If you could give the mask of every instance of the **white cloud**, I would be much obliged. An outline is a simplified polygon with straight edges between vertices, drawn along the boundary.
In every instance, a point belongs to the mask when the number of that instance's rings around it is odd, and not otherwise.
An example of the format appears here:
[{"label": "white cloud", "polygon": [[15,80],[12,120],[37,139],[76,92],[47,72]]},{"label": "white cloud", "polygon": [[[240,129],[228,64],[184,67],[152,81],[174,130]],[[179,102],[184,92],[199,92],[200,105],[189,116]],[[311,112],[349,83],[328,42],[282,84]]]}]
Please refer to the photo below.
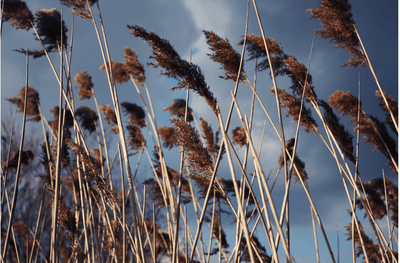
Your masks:
[{"label": "white cloud", "polygon": [[228,24],[230,23],[231,17],[231,9],[229,5],[224,1],[206,1],[190,0],[182,1],[184,5],[190,12],[197,28],[202,29],[209,30],[213,30],[219,34],[224,34]]}]

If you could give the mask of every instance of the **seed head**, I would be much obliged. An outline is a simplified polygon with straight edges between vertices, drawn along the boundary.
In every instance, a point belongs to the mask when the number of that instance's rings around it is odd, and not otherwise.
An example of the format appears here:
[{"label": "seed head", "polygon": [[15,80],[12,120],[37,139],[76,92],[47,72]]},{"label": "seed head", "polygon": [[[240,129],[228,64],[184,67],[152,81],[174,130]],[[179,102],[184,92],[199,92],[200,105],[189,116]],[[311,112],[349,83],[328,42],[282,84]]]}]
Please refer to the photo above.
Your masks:
[{"label": "seed head", "polygon": [[[186,100],[182,99],[175,99],[173,103],[169,106],[163,109],[163,111],[169,111],[170,113],[170,115],[177,115],[175,116],[184,118],[185,116]],[[187,121],[189,122],[193,121],[193,115],[192,110],[189,106],[188,108],[187,117]]]},{"label": "seed head", "polygon": [[74,79],[77,85],[75,88],[79,88],[79,90],[78,97],[82,100],[91,98],[91,97],[93,94],[93,84],[90,76],[87,71],[78,71]]},{"label": "seed head", "polygon": [[[35,13],[36,19],[36,26],[37,30],[42,42],[45,46],[47,52],[58,51],[59,47],[66,48],[67,44],[67,37],[66,33],[68,30],[65,25],[63,20],[61,22],[61,14],[55,8],[47,10],[40,10]],[[61,41],[61,32],[62,34],[62,44]],[[61,24],[62,26],[62,33],[61,30]]]},{"label": "seed head", "polygon": [[26,31],[28,31],[31,27],[32,29],[32,24],[34,20],[34,16],[33,15],[29,9],[25,1],[17,0],[2,0],[1,3],[2,7],[4,3],[4,8],[2,11],[3,13],[3,22],[11,22],[11,26],[15,28],[16,29],[22,29]]},{"label": "seed head", "polygon": [[132,50],[128,47],[126,46],[124,47],[125,55],[124,53],[125,67],[126,71],[133,76],[134,79],[143,87],[145,79],[143,65],[137,60],[137,56],[134,50]]},{"label": "seed head", "polygon": [[[205,34],[209,48],[214,54],[206,54],[214,61],[222,64],[222,68],[225,72],[225,76],[219,76],[225,79],[230,79],[236,82],[239,69],[240,65],[241,57],[237,51],[233,49],[229,42],[227,38],[223,39],[216,34],[212,31],[208,31],[204,30],[203,33]],[[245,78],[245,74],[243,70],[243,64],[240,73],[239,81],[243,82]]]}]

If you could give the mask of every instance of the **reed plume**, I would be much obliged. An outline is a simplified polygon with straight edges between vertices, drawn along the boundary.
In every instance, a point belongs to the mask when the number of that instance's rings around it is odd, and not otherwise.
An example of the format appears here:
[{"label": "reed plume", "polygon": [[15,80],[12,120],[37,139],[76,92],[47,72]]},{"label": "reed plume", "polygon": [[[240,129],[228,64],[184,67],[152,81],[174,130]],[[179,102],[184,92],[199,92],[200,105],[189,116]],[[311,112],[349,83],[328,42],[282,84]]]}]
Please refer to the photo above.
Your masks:
[{"label": "reed plume", "polygon": [[[373,151],[379,150],[391,162],[394,160],[397,162],[398,155],[397,150],[397,145],[394,139],[388,132],[385,124],[375,117],[371,115],[367,115],[364,111],[360,111],[360,121],[359,125],[361,133],[365,135],[361,138],[364,140],[370,145],[374,146]],[[328,103],[343,116],[347,114],[352,117],[351,121],[353,124],[357,124],[358,103],[358,99],[349,92],[339,91],[335,91],[335,93],[330,96]],[[394,174],[398,171],[392,163],[388,163],[388,165],[392,170]]]},{"label": "reed plume", "polygon": [[[285,107],[287,108],[286,112],[286,116],[292,116],[292,122],[297,123],[300,117],[300,125],[305,127],[305,132],[313,132],[319,134],[317,127],[317,123],[311,115],[311,110],[307,108],[303,105],[301,114],[301,118],[300,116],[301,100],[290,94],[286,93],[283,89],[277,88],[278,94],[280,99],[282,103],[280,105],[281,108]],[[275,93],[275,88],[268,89],[271,93]]]},{"label": "reed plume", "polygon": [[[146,189],[148,189],[149,195],[152,201],[156,207],[160,209],[161,208],[165,207],[165,204],[162,192],[162,188],[166,196],[168,196],[168,187],[166,186],[161,185],[160,187],[159,183],[153,178],[151,178],[146,180],[142,183],[147,186]],[[170,199],[166,198],[167,205],[169,205]]]},{"label": "reed plume", "polygon": [[64,140],[68,146],[74,151],[76,155],[79,155],[86,168],[85,173],[86,176],[94,181],[97,187],[98,192],[104,195],[105,199],[111,207],[118,207],[118,199],[115,194],[111,191],[109,186],[106,182],[102,177],[100,168],[97,163],[96,159],[86,153],[82,148],[82,147],[75,143],[69,139]]},{"label": "reed plume", "polygon": [[87,71],[78,71],[75,76],[74,79],[77,85],[75,88],[79,88],[79,90],[78,97],[82,100],[86,99],[90,99],[93,94],[93,85],[91,76],[89,75]]},{"label": "reed plume", "polygon": [[163,126],[158,129],[159,136],[160,134],[162,141],[163,139],[163,146],[169,149],[177,145],[177,138],[175,134],[175,130],[173,127]]},{"label": "reed plume", "polygon": [[[174,169],[168,166],[166,166],[167,171],[167,175],[172,187],[176,190],[178,186],[180,178],[180,174]],[[183,203],[187,203],[187,202],[191,201],[191,192],[189,183],[186,179],[186,178],[182,176],[181,179],[181,187],[183,191],[187,192],[190,196],[182,196],[183,198]],[[153,160],[155,163],[154,167],[155,167],[156,175],[160,181],[163,177],[162,174],[162,168],[161,164],[159,160]]]},{"label": "reed plume", "polygon": [[12,27],[16,29],[21,29],[27,31],[31,29],[34,21],[34,17],[30,10],[25,1],[17,0],[1,0],[1,7],[4,3],[4,8],[2,11],[2,18],[3,22],[10,22]]},{"label": "reed plume", "polygon": [[397,101],[390,95],[389,97],[384,91],[383,93],[383,97],[382,94],[379,90],[376,90],[376,95],[380,101],[379,106],[385,111],[386,119],[386,123],[393,131],[393,132],[397,134],[398,133],[393,122],[389,112],[384,101],[384,97],[385,97],[389,105],[389,107],[394,116],[396,123],[398,123],[398,105]]},{"label": "reed plume", "polygon": [[334,108],[342,116],[346,115],[346,114],[352,117],[356,120],[356,119],[358,115],[358,99],[348,91],[343,91],[337,90],[329,97],[328,102],[328,104]]},{"label": "reed plume", "polygon": [[188,166],[192,171],[203,175],[210,178],[213,171],[213,167],[211,157],[208,152],[206,148],[204,148],[200,140],[198,132],[187,122],[180,118],[172,118],[171,121],[174,125],[175,129],[175,133],[177,137],[177,142],[183,149],[187,154]]},{"label": "reed plume", "polygon": [[123,109],[125,113],[128,117],[129,118],[128,123],[132,125],[136,125],[141,128],[147,126],[146,122],[145,121],[145,113],[142,107],[141,107],[134,103],[124,102],[120,104]]},{"label": "reed plume", "polygon": [[[225,72],[225,76],[221,76],[219,78],[230,79],[236,82],[239,69],[240,65],[241,57],[237,51],[233,49],[227,38],[223,39],[216,34],[212,31],[202,30],[207,40],[207,44],[209,45],[209,49],[214,53],[210,54],[207,54],[212,60],[221,64],[222,64],[222,68]],[[245,75],[242,64],[239,80],[242,83],[245,79]]]},{"label": "reed plume", "polygon": [[128,73],[132,75],[136,82],[138,82],[143,88],[145,79],[143,65],[137,60],[137,56],[134,50],[132,50],[128,47],[124,45],[124,51],[125,53],[123,57],[124,57],[125,63],[125,68]]},{"label": "reed plume", "polygon": [[352,162],[355,164],[356,160],[355,155],[354,157],[353,140],[354,136],[349,133],[339,121],[339,119],[334,112],[331,106],[324,100],[320,99],[319,104],[324,110],[324,118],[335,139],[338,141],[340,148],[345,156]]},{"label": "reed plume", "polygon": [[[41,39],[41,41],[45,47],[46,51],[49,52],[59,51],[62,46],[63,49],[67,47],[67,37],[66,33],[68,30],[65,25],[65,21],[61,21],[61,15],[58,10],[54,8],[52,9],[44,10],[40,10],[36,12],[35,16],[36,26],[38,34]],[[62,44],[61,41],[61,32],[62,34]],[[62,33],[61,30],[61,24],[62,26]]]},{"label": "reed plume", "polygon": [[[186,101],[187,100],[181,99],[175,99],[173,103],[169,106],[163,109],[163,111],[169,111],[170,115],[175,115],[175,116],[184,118],[185,117]],[[193,121],[193,115],[192,110],[189,106],[187,112],[187,119],[185,119],[189,122]]]},{"label": "reed plume", "polygon": [[365,135],[361,138],[366,141],[369,145],[373,145],[374,147],[373,151],[379,150],[390,162],[386,164],[391,168],[393,173],[397,173],[396,167],[392,164],[392,160],[391,155],[396,163],[398,163],[398,159],[397,144],[394,138],[389,134],[385,124],[375,117],[371,115],[368,115],[369,119],[364,115],[360,120],[360,133],[363,133]]},{"label": "reed plume", "polygon": [[211,156],[215,156],[218,154],[220,147],[219,145],[218,147],[219,135],[219,131],[216,132],[214,136],[214,134],[211,125],[211,123],[207,123],[201,116],[200,118],[202,131],[203,131],[204,136],[201,136],[205,139],[208,151]]},{"label": "reed plume", "polygon": [[[27,102],[26,115],[32,117],[32,118],[28,120],[35,121],[35,122],[40,120],[39,103],[39,93],[32,87],[28,86]],[[22,87],[19,92],[18,91],[17,97],[7,98],[5,99],[11,103],[16,105],[18,109],[18,112],[24,112],[25,92],[25,87]]]},{"label": "reed plume", "polygon": [[[110,63],[112,66],[112,71],[114,79],[116,83],[121,84],[126,83],[130,78],[129,72],[128,72],[126,68],[125,63],[120,62],[111,60],[111,63],[107,61],[107,67],[110,73]],[[99,69],[101,70],[105,70],[105,64],[102,64]]]},{"label": "reed plume", "polygon": [[308,9],[307,12],[311,13],[311,19],[316,19],[321,20],[323,30],[316,30],[320,38],[331,39],[331,42],[335,43],[334,47],[338,47],[342,49],[346,49],[351,55],[351,58],[346,63],[342,64],[342,67],[349,65],[353,67],[360,66],[366,66],[367,62],[363,53],[359,48],[358,39],[354,27],[355,23],[352,17],[351,6],[347,0],[322,0],[320,5],[314,9]]},{"label": "reed plume", "polygon": [[[367,255],[363,255],[365,260],[365,256],[367,256],[370,263],[371,262],[380,262],[381,258],[381,255],[379,251],[379,247],[376,243],[375,245],[372,239],[371,239],[366,235],[362,224],[358,221],[359,229],[360,229],[361,237],[360,236],[358,232],[359,231],[354,231],[354,239],[357,244],[356,253],[356,257],[360,257],[364,253],[363,250],[363,245],[366,251]],[[347,232],[348,239],[346,240],[351,240],[352,238],[352,225],[351,222],[348,226],[344,226]],[[351,212],[348,210],[349,215],[351,216]],[[364,245],[361,244],[361,238],[363,242],[363,244]]]},{"label": "reed plume", "polygon": [[106,122],[111,126],[114,127],[110,130],[115,134],[118,134],[119,132],[117,125],[117,121],[115,113],[111,108],[109,105],[100,105],[99,107],[100,111],[102,111],[106,118]]},{"label": "reed plume", "polygon": [[178,81],[178,84],[172,88],[172,90],[181,89],[185,89],[187,88],[192,90],[205,99],[207,103],[216,115],[217,116],[219,112],[216,99],[213,95],[206,83],[204,76],[198,66],[180,58],[178,54],[171,45],[168,40],[161,38],[153,32],[148,33],[145,28],[137,26],[132,26],[128,25],[132,35],[146,41],[152,49],[152,55],[148,58],[155,59],[157,64],[151,63],[148,64],[156,68],[160,67],[164,69],[160,74],[174,79]]},{"label": "reed plume", "polygon": [[[246,49],[250,54],[250,58],[246,60],[249,61],[256,59],[265,58],[260,62],[258,62],[256,67],[258,71],[263,71],[269,68],[269,63],[263,40],[262,36],[256,36],[252,34],[248,34],[246,37]],[[265,39],[267,43],[269,54],[270,54],[271,62],[275,76],[281,75],[283,74],[282,69],[285,66],[282,60],[285,56],[285,55],[280,44],[277,44],[276,40],[271,39],[267,37]],[[245,40],[242,40],[236,44],[239,45],[243,45]]]},{"label": "reed plume", "polygon": [[75,111],[75,115],[77,119],[81,122],[81,126],[85,129],[89,131],[90,134],[95,131],[97,126],[96,123],[98,119],[97,113],[88,107],[86,106],[81,106]]},{"label": "reed plume", "polygon": [[306,71],[308,71],[304,64],[298,62],[294,56],[287,56],[281,61],[286,64],[283,70],[284,74],[288,76],[291,80],[292,86],[290,87],[295,95],[302,97],[303,91],[303,86],[305,86],[305,90],[304,95],[307,101],[317,101],[316,93],[314,91],[314,87],[310,84],[312,84],[312,76]]},{"label": "reed plume", "polygon": [[[65,180],[65,186],[70,190],[74,197],[74,202],[78,200],[80,195],[79,180],[78,168],[75,168],[72,172],[70,177],[67,177]],[[83,180],[84,180],[83,176],[82,179]]]},{"label": "reed plume", "polygon": [[125,128],[127,128],[128,134],[128,145],[130,146],[130,150],[134,150],[135,151],[133,154],[137,153],[135,152],[142,149],[145,147],[146,142],[141,132],[139,127],[135,125],[129,125]]},{"label": "reed plume", "polygon": [[[381,219],[385,216],[389,216],[386,207],[385,201],[387,196],[388,205],[388,209],[390,213],[390,218],[397,228],[398,222],[398,188],[389,178],[385,178],[385,182],[382,178],[375,178],[368,182],[363,182],[362,185],[358,184],[360,191],[365,190],[366,194],[364,201],[367,199],[373,215],[374,219]],[[361,204],[360,200],[357,200],[357,206],[361,209],[363,208]],[[386,193],[384,192],[386,187]]]},{"label": "reed plume", "polygon": [[[187,122],[182,119],[184,118],[172,118],[171,121],[174,125],[175,129],[175,133],[177,137],[177,142],[182,148],[186,154],[185,158],[187,162],[186,166],[190,172],[191,178],[195,180],[195,184],[199,187],[200,198],[205,198],[206,193],[211,181],[211,177],[213,173],[213,164],[210,156],[206,148],[204,148],[200,140],[198,132]],[[226,198],[225,194],[218,184],[217,180],[215,180],[213,186],[213,190],[218,198]]]},{"label": "reed plume", "polygon": [[[260,242],[256,236],[252,236],[251,239],[252,244],[254,245],[252,249],[256,249],[258,255],[260,255],[260,259],[259,257],[255,257],[255,261],[253,262],[260,263],[268,263],[272,262],[270,256],[268,255],[266,250],[264,246],[262,246]],[[244,262],[250,262],[250,257],[247,245],[247,240],[243,237],[242,236],[240,243],[240,245],[241,257]]]},{"label": "reed plume", "polygon": [[84,19],[90,20],[92,18],[90,12],[87,10],[86,5],[86,4],[90,4],[88,5],[92,6],[99,1],[97,0],[60,0],[60,3],[72,9],[72,12],[74,15],[82,17]]},{"label": "reed plume", "polygon": [[[19,156],[19,150],[18,150],[7,160],[4,163],[2,167],[3,173],[7,169],[13,168],[11,169],[17,169],[18,160]],[[25,166],[29,165],[30,161],[32,161],[34,158],[34,154],[29,150],[25,151],[22,151],[21,160],[21,166]]]},{"label": "reed plume", "polygon": [[101,158],[101,153],[99,149],[97,148],[93,148],[91,151],[91,152],[94,156],[96,160],[99,167],[102,167],[105,160],[105,157]]},{"label": "reed plume", "polygon": [[[82,254],[79,248],[79,232],[76,226],[76,222],[75,217],[70,208],[67,206],[63,196],[61,195],[58,200],[58,204],[57,223],[64,231],[68,231],[66,236],[70,241],[70,252],[69,259],[72,259],[78,255],[76,254]],[[52,204],[54,207],[55,190],[49,185],[48,189],[52,196]]]},{"label": "reed plume", "polygon": [[240,148],[247,144],[247,137],[245,131],[243,127],[236,127],[232,132],[232,136],[233,142],[234,144],[238,144]]},{"label": "reed plume", "polygon": [[[303,179],[301,180],[306,181],[308,178],[307,174],[305,170],[305,163],[298,158],[297,152],[294,156],[293,163],[297,168],[297,170],[293,168],[293,175],[297,177],[295,177],[295,182],[296,182],[300,181],[299,176]],[[286,151],[286,159],[289,163],[293,154],[293,150],[295,139],[293,138],[286,142],[286,148],[291,156],[288,156]],[[281,168],[284,165],[284,161],[283,154],[281,154],[278,160],[278,163]]]}]

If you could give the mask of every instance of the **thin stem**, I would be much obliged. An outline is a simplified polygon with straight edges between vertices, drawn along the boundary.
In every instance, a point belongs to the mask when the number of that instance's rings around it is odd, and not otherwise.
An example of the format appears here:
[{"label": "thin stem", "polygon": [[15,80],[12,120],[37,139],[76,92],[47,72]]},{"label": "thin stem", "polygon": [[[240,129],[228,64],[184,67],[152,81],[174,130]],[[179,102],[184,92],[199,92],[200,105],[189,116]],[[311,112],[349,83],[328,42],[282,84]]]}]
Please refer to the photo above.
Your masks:
[{"label": "thin stem", "polygon": [[28,74],[29,58],[29,54],[28,56],[29,50],[27,46],[26,51],[26,76],[25,91],[24,106],[23,119],[20,144],[18,158],[14,188],[13,198],[9,217],[9,222],[4,243],[2,259],[3,258],[4,261],[6,259],[7,251],[7,247],[12,226],[12,222],[15,210],[15,207],[18,195],[18,190],[20,173],[21,165],[21,160],[23,152],[25,133],[26,115],[27,109],[28,87]]}]

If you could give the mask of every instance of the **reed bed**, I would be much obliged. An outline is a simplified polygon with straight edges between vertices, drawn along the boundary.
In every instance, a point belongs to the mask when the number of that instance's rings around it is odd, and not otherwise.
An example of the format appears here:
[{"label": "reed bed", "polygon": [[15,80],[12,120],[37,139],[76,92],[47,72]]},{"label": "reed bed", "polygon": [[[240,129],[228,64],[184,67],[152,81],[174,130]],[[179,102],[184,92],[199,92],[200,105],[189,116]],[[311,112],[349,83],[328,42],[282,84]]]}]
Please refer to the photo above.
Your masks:
[{"label": "reed bed", "polygon": [[[321,28],[314,35],[331,40],[336,47],[347,50],[352,57],[341,66],[368,67],[377,83],[376,96],[386,117],[384,121],[372,115],[367,105],[361,103],[360,95],[341,90],[332,91],[328,100],[318,98],[309,69],[312,63],[313,39],[308,65],[301,64],[294,55],[286,54],[281,44],[267,35],[255,0],[248,3],[242,39],[235,48],[228,39],[211,31],[203,31],[209,50],[209,58],[220,65],[223,80],[232,83],[232,90],[225,93],[231,104],[223,108],[196,62],[182,58],[170,41],[140,25],[127,25],[125,33],[148,44],[151,54],[146,62],[140,62],[134,49],[123,47],[123,62],[112,58],[99,0],[61,0],[63,10],[45,9],[32,13],[26,2],[19,0],[2,0],[2,25],[32,32],[41,47],[37,50],[29,47],[13,50],[26,57],[25,84],[14,97],[5,99],[15,107],[16,121],[21,120],[21,133],[13,127],[15,120],[2,121],[1,208],[1,262],[202,262],[296,262],[296,255],[292,252],[299,236],[291,231],[293,221],[290,194],[294,186],[302,190],[309,203],[313,232],[309,234],[315,242],[308,247],[315,255],[315,262],[340,262],[338,240],[328,236],[313,195],[306,164],[298,153],[299,137],[302,132],[313,134],[315,142],[325,146],[337,168],[337,180],[341,180],[347,200],[348,224],[344,229],[352,245],[352,257],[345,262],[360,260],[367,262],[398,262],[398,188],[392,174],[398,174],[397,136],[398,132],[398,107],[396,99],[383,91],[353,19],[350,4],[346,1],[322,0],[318,8],[307,10],[313,19],[321,20]],[[92,24],[102,62],[99,68],[105,75],[105,80],[96,80],[84,69],[72,72],[74,44],[74,19],[82,19]],[[162,112],[157,112],[146,78],[145,68],[142,63],[161,70],[160,77],[173,79],[172,92],[183,90],[186,98],[177,98],[162,110],[170,114],[170,124],[157,118]],[[38,91],[29,85],[31,59],[44,60],[58,86],[50,90],[59,97],[49,119],[42,110]],[[370,145],[387,159],[388,173],[366,182],[358,168],[363,165],[358,154],[361,142]],[[276,157],[277,169],[268,174],[271,165],[262,160],[265,129],[278,140],[281,151]],[[257,74],[269,74],[273,84],[269,91],[276,104],[267,106],[259,90],[265,84],[256,82]],[[216,119],[207,120],[189,106],[193,96],[204,101]],[[120,97],[117,85],[131,85],[135,98],[133,102]],[[265,120],[263,132],[255,133],[255,110],[260,112]],[[249,18],[258,22],[259,35],[248,33]],[[290,80],[290,86],[285,89],[277,85],[277,76]],[[294,138],[288,138],[286,120],[291,120],[295,131]],[[72,12],[71,28],[67,29],[64,12]],[[238,94],[239,90],[250,94],[251,100],[246,102]],[[26,126],[31,120],[35,132],[29,133]],[[101,104],[107,91],[108,103]],[[254,78],[246,72],[253,72],[252,62],[255,68]],[[354,127],[354,132],[348,129],[350,122]]]}]

